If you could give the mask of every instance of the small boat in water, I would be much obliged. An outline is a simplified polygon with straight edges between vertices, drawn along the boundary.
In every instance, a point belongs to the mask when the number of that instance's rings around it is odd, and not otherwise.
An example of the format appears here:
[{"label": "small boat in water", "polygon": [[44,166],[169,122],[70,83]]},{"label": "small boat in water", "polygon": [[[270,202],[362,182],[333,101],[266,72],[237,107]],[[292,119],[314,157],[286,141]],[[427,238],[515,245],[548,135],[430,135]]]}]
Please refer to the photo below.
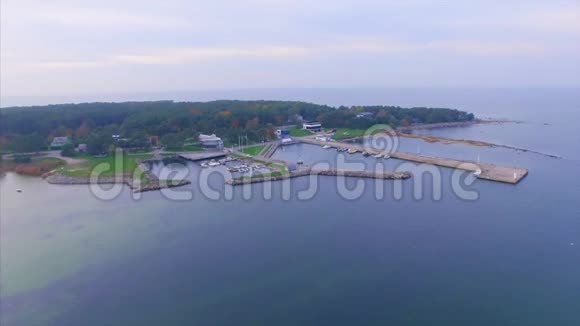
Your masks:
[{"label": "small boat in water", "polygon": [[208,168],[209,166],[208,162],[203,162],[200,164],[202,168]]},{"label": "small boat in water", "polygon": [[323,149],[328,149],[332,147],[328,145],[327,145],[322,146]]},{"label": "small boat in water", "polygon": [[338,147],[336,150],[338,151],[336,152],[345,152],[348,150],[345,148]]},{"label": "small boat in water", "polygon": [[363,152],[363,156],[366,157],[370,156],[371,154],[367,152]]},{"label": "small boat in water", "polygon": [[391,156],[386,154],[382,157],[385,159],[387,159],[391,158]]},{"label": "small boat in water", "polygon": [[351,149],[353,148],[347,150],[348,155],[349,154],[353,154],[358,152],[357,151],[356,149]]},{"label": "small boat in water", "polygon": [[381,154],[377,154],[373,156],[376,158],[383,158],[383,155]]},{"label": "small boat in water", "polygon": [[474,173],[473,171],[473,175],[476,177],[479,177],[481,175],[482,171],[481,169],[477,169]]}]

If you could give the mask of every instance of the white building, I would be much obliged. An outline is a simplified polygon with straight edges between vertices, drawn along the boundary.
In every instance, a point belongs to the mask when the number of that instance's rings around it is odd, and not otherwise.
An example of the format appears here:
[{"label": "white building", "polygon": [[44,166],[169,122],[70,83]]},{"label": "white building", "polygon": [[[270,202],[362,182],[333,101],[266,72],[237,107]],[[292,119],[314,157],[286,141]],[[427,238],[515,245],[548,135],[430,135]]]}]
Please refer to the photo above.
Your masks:
[{"label": "white building", "polygon": [[57,148],[61,148],[66,144],[70,143],[70,142],[69,138],[65,136],[66,137],[54,137],[50,145],[50,146],[52,149]]},{"label": "white building", "polygon": [[222,139],[218,137],[214,134],[210,135],[200,134],[198,138],[199,142],[203,147],[210,148],[223,148],[223,143]]},{"label": "white building", "polygon": [[303,125],[303,129],[308,130],[314,132],[320,132],[322,129],[321,123],[316,121],[312,121],[308,122],[304,122]]}]

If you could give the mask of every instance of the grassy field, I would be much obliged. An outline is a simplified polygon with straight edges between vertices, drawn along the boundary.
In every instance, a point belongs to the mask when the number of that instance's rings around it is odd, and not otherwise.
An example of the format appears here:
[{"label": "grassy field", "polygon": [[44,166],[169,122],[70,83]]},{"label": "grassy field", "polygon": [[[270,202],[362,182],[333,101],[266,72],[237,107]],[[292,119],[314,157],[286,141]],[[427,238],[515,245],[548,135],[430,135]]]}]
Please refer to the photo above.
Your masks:
[{"label": "grassy field", "polygon": [[143,159],[147,159],[153,156],[149,154],[134,154],[130,155],[124,154],[122,157],[119,165],[117,165],[117,161],[115,155],[110,155],[103,157],[96,157],[85,155],[77,158],[86,159],[83,163],[68,165],[64,167],[61,172],[65,175],[80,177],[88,177],[93,170],[101,172],[100,176],[113,176],[117,174],[133,174],[137,166],[136,160]]},{"label": "grassy field", "polygon": [[190,144],[184,144],[183,149],[183,151],[192,152],[203,151],[203,149],[200,144],[196,143],[192,143]]},{"label": "grassy field", "polygon": [[242,149],[241,150],[242,153],[254,156],[260,153],[266,146],[267,145],[255,145],[257,146],[246,147]]},{"label": "grassy field", "polygon": [[294,128],[290,128],[289,131],[290,135],[296,137],[300,137],[312,135],[312,133],[308,131],[297,127],[292,127]]},{"label": "grassy field", "polygon": [[333,138],[337,140],[348,139],[348,138],[359,137],[364,136],[364,135],[366,131],[367,130],[361,129],[360,129],[338,128],[334,134]]}]

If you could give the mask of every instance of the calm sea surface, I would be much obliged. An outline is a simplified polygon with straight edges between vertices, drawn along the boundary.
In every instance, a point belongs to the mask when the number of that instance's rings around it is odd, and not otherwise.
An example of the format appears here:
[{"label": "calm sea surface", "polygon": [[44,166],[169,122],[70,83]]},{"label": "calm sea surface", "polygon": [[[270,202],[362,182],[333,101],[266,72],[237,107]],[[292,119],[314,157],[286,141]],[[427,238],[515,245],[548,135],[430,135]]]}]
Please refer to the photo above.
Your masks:
[{"label": "calm sea surface", "polygon": [[[441,199],[434,199],[433,181],[426,177],[422,200],[414,197],[413,178],[403,183],[402,199],[394,198],[394,182],[367,180],[361,197],[347,201],[337,188],[336,178],[320,177],[314,198],[299,201],[297,193],[312,184],[308,178],[292,179],[290,200],[284,199],[282,182],[272,184],[272,198],[266,199],[263,185],[252,185],[251,199],[244,199],[243,188],[235,188],[231,199],[210,199],[203,196],[198,185],[198,166],[189,165],[193,200],[179,202],[167,200],[160,192],[149,192],[136,201],[126,188],[114,201],[98,201],[85,186],[52,186],[42,180],[10,174],[0,179],[0,325],[426,325],[580,325],[580,138],[577,125],[580,120],[580,96],[578,90],[405,90],[293,90],[239,91],[185,95],[178,99],[248,98],[294,99],[334,105],[371,104],[419,105],[453,107],[474,112],[478,116],[517,119],[525,123],[480,125],[474,127],[423,131],[427,133],[447,137],[484,140],[562,156],[562,159],[505,149],[447,145],[404,139],[399,144],[400,151],[469,159],[528,168],[531,174],[516,186],[478,180],[465,189],[478,193],[478,200],[463,200],[452,190],[452,170],[441,168]],[[302,160],[307,164],[336,161],[337,152],[308,145],[295,145],[275,153],[275,159]],[[211,187],[223,193],[223,181],[215,174],[208,179]],[[367,169],[378,160],[354,155],[347,160],[364,162]],[[393,159],[383,162],[391,170],[404,163]],[[354,187],[356,180],[348,179],[347,186]]]}]

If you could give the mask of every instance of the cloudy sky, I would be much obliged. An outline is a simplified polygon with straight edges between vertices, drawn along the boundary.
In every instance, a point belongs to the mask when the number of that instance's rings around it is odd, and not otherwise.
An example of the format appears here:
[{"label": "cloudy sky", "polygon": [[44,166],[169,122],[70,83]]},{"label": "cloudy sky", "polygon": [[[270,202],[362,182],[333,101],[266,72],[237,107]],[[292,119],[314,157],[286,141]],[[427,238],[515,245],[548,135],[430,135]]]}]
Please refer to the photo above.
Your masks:
[{"label": "cloudy sky", "polygon": [[420,86],[425,87],[467,86],[474,87],[580,86],[580,1],[508,1],[480,0],[467,1],[377,0],[251,0],[241,1],[211,0],[197,1],[175,0],[74,0],[3,0],[1,11],[1,96],[166,91],[219,88],[350,87]]}]

